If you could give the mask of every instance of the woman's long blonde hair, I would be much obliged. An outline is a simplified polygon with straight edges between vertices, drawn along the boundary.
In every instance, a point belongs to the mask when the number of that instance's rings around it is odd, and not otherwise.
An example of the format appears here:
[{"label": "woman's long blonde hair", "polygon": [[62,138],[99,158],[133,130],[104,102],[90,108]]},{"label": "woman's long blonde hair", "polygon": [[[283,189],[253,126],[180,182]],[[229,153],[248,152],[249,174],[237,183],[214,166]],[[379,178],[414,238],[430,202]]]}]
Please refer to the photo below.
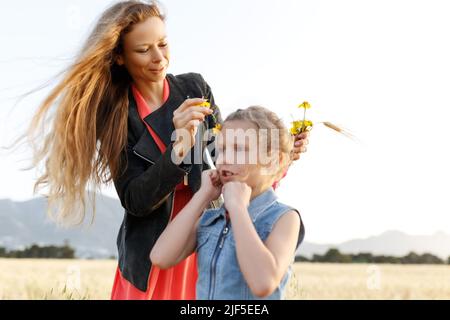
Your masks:
[{"label": "woman's long blonde hair", "polygon": [[[104,12],[75,61],[65,72],[62,80],[52,91],[40,106],[31,123],[27,135],[33,149],[32,167],[36,167],[41,163],[45,163],[44,171],[39,176],[34,186],[35,193],[43,187],[48,187],[48,212],[51,218],[63,225],[78,225],[84,222],[86,214],[86,187],[91,184],[97,188],[103,183],[109,183],[120,174],[123,164],[120,155],[127,144],[128,90],[132,79],[124,67],[119,67],[116,63],[117,55],[122,52],[123,36],[132,30],[133,25],[155,16],[165,20],[156,2],[132,1],[122,1],[112,6]],[[51,127],[46,133],[45,128],[52,106],[55,106],[55,114],[51,116]],[[95,213],[95,188],[93,194],[93,220]]]}]

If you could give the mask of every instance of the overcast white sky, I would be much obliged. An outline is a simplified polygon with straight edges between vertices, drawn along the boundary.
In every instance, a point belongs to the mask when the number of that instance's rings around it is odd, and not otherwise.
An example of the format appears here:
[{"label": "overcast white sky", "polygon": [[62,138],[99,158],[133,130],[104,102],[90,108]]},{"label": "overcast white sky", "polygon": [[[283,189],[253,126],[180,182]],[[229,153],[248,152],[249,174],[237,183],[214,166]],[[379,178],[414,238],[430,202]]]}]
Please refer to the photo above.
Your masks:
[{"label": "overcast white sky", "polygon": [[[218,104],[225,115],[238,108],[258,104],[271,108],[289,122],[291,113],[296,115],[296,106],[306,99],[313,105],[308,118],[317,121],[332,121],[352,130],[362,143],[355,143],[318,126],[313,131],[308,152],[291,170],[278,191],[280,198],[301,211],[307,228],[307,240],[313,242],[337,242],[357,237],[366,237],[394,229],[414,234],[430,234],[440,230],[450,233],[450,207],[448,193],[450,189],[449,149],[450,83],[450,2],[444,0],[310,1],[289,0],[279,1],[254,0],[250,1],[162,0],[168,12],[167,25],[172,52],[171,73],[175,74],[192,71],[202,73],[213,89]],[[48,89],[32,96],[15,105],[18,96],[44,83],[69,63],[92,27],[95,19],[112,1],[0,1],[0,36],[2,40],[0,55],[0,144],[6,145],[21,132]],[[23,200],[31,198],[34,172],[22,172],[18,169],[26,165],[26,153],[8,155],[2,152],[0,156],[0,198]],[[116,197],[114,189],[106,189],[105,193]]]}]

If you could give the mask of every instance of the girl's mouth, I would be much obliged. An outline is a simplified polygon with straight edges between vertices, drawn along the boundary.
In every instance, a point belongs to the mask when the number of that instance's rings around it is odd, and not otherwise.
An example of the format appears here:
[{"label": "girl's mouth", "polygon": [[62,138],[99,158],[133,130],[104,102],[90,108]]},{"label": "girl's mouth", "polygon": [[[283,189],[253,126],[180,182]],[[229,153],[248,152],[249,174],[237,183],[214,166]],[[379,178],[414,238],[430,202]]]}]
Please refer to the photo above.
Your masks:
[{"label": "girl's mouth", "polygon": [[235,175],[236,174],[232,172],[227,170],[221,170],[221,176],[224,177],[231,177]]}]

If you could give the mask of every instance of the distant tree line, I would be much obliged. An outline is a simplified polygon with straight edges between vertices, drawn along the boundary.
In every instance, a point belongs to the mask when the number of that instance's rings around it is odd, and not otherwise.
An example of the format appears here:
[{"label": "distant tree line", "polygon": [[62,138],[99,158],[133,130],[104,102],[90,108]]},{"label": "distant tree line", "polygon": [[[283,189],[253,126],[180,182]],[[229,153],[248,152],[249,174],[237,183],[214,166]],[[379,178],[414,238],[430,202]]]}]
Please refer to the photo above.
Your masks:
[{"label": "distant tree line", "polygon": [[10,251],[5,248],[0,247],[0,258],[7,258],[26,259],[30,258],[37,259],[75,259],[75,251],[67,242],[62,246],[53,246],[55,245],[47,246],[41,246],[34,244],[22,250],[12,250]]},{"label": "distant tree line", "polygon": [[370,253],[346,254],[341,253],[338,249],[332,248],[327,251],[324,255],[320,255],[314,254],[311,259],[301,256],[296,257],[296,262],[308,262],[331,263],[376,263],[380,264],[384,263],[395,264],[450,264],[450,256],[446,261],[434,255],[427,253],[421,255],[411,252],[407,255],[402,257],[398,257],[381,255],[374,255]]}]

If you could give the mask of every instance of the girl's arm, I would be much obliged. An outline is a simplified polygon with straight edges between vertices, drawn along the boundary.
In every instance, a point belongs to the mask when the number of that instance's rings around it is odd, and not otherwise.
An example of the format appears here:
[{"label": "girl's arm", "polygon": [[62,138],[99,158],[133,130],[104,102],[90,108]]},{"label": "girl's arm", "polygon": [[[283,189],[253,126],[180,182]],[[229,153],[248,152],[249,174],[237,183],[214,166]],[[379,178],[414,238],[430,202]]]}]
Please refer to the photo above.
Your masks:
[{"label": "girl's arm", "polygon": [[197,225],[200,217],[211,201],[219,197],[221,188],[218,173],[214,170],[210,170],[202,172],[202,186],[185,207],[180,211],[172,222],[170,222],[155,244],[150,254],[152,264],[162,269],[167,269],[177,264],[194,252],[196,244],[196,237]]},{"label": "girl's arm", "polygon": [[261,297],[266,297],[273,293],[280,283],[287,269],[292,261],[292,258],[295,253],[300,226],[300,220],[298,215],[294,210],[282,216],[275,226],[265,243],[263,243],[256,231],[248,213],[246,209],[237,210],[232,221],[236,245],[237,256],[240,268],[250,288],[255,295]]},{"label": "girl's arm", "polygon": [[[285,273],[291,262],[296,249],[298,237],[301,225],[300,219],[297,212],[291,211],[281,217],[275,225],[267,240],[263,242],[257,233],[247,209],[248,205],[243,201],[239,200],[235,201],[227,201],[230,197],[227,198],[226,190],[224,190],[225,204],[229,212],[236,244],[236,253],[240,268],[246,281],[254,295],[261,297],[265,297],[273,293],[280,283]],[[241,196],[234,199],[242,198],[242,195],[246,193],[246,188],[250,189],[247,185],[236,186]]]},{"label": "girl's arm", "polygon": [[175,218],[167,227],[158,239],[151,252],[150,257],[152,264],[162,269],[167,269],[177,264],[194,252],[196,244],[196,237],[197,223],[202,213],[209,203],[208,199],[200,192],[197,192],[185,207],[179,212]]}]

